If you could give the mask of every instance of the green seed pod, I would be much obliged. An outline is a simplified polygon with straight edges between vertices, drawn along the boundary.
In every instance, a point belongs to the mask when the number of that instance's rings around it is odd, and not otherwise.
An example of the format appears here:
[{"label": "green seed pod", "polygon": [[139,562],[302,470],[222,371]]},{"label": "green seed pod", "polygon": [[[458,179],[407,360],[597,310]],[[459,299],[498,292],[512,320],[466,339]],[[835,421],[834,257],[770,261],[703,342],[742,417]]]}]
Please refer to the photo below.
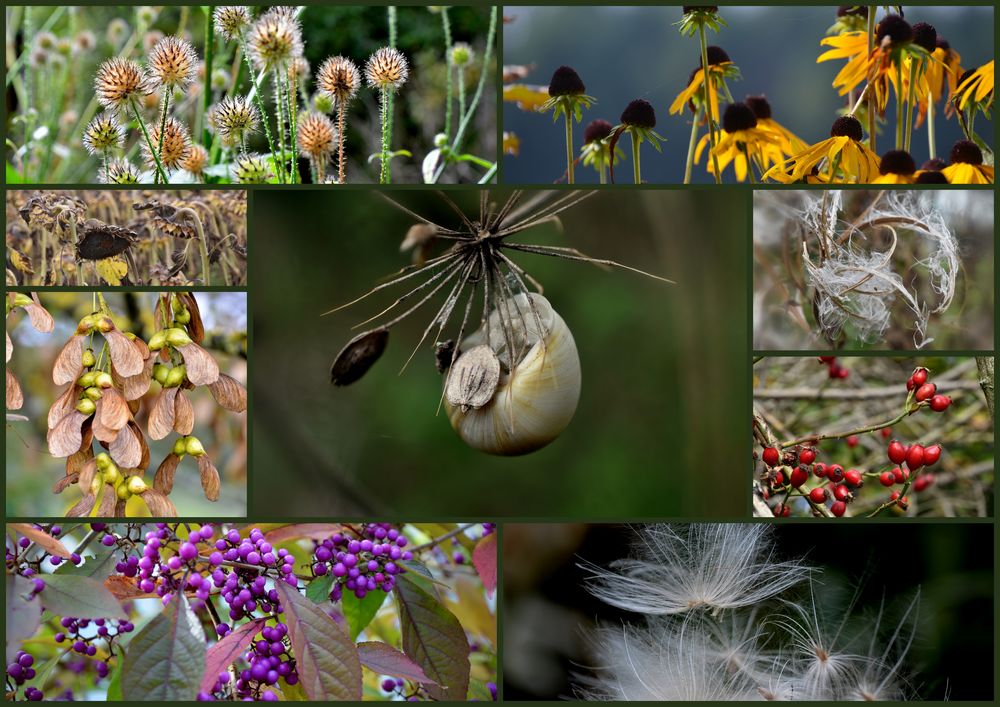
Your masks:
[{"label": "green seed pod", "polygon": [[114,329],[114,324],[112,320],[108,317],[104,316],[99,316],[95,324],[95,325],[98,330],[103,333],[107,333]]},{"label": "green seed pod", "polygon": [[22,293],[16,293],[14,300],[14,307],[19,307],[17,306],[24,307],[33,304],[33,301],[30,296]]},{"label": "green seed pod", "polygon": [[105,389],[112,387],[113,383],[113,378],[108,372],[98,372],[94,380],[94,384],[100,388]]},{"label": "green seed pod", "polygon": [[105,452],[101,452],[95,456],[95,462],[98,469],[102,471],[106,471],[110,468],[115,467],[114,463],[109,454]]},{"label": "green seed pod", "polygon": [[206,454],[205,450],[201,442],[195,437],[191,436],[186,439],[185,448],[186,453],[194,457],[199,457]]},{"label": "green seed pod", "polygon": [[186,367],[182,364],[169,369],[169,370],[164,383],[162,385],[167,388],[180,386],[184,382],[186,375]]},{"label": "green seed pod", "polygon": [[151,351],[159,351],[167,344],[167,330],[162,330],[155,333],[151,338],[147,345]]},{"label": "green seed pod", "polygon": [[77,380],[77,384],[83,388],[87,388],[95,385],[97,373],[92,371],[90,371],[80,376]]},{"label": "green seed pod", "polygon": [[92,386],[85,389],[83,394],[89,399],[96,402],[98,400],[102,397],[102,393],[100,389]]},{"label": "green seed pod", "polygon": [[84,398],[79,400],[76,406],[76,410],[87,416],[94,414],[96,410],[96,406],[94,402],[88,398]]},{"label": "green seed pod", "polygon": [[91,482],[90,493],[95,496],[99,491],[103,483],[103,481],[101,477],[95,475],[95,476]]},{"label": "green seed pod", "polygon": [[158,363],[153,366],[153,379],[162,386],[165,386],[168,375],[171,369],[167,366],[163,364]]},{"label": "green seed pod", "polygon": [[123,501],[127,501],[132,495],[132,493],[129,489],[127,483],[123,481],[116,489],[116,494],[119,499]]},{"label": "green seed pod", "polygon": [[99,315],[95,314],[91,314],[81,319],[78,324],[76,331],[77,334],[89,334],[94,328]]},{"label": "green seed pod", "polygon": [[193,341],[184,330],[179,328],[170,328],[172,329],[165,330],[167,342],[173,347],[181,347],[189,344]]},{"label": "green seed pod", "polygon": [[132,494],[143,494],[148,488],[148,487],[142,477],[136,475],[132,475],[126,481],[127,490]]},{"label": "green seed pod", "polygon": [[93,367],[96,363],[96,358],[94,355],[93,350],[88,348],[84,352],[82,356],[82,365],[87,368]]},{"label": "green seed pod", "polygon": [[191,315],[189,311],[185,308],[180,311],[181,312],[176,313],[174,318],[177,323],[182,324],[188,324],[191,319]]},{"label": "green seed pod", "polygon": [[177,456],[182,457],[186,454],[186,438],[182,437],[177,439],[175,443],[173,448],[172,453]]},{"label": "green seed pod", "polygon": [[113,487],[117,487],[122,480],[122,477],[120,472],[116,466],[112,465],[106,471],[102,472],[102,477],[105,483],[112,485]]},{"label": "green seed pod", "polygon": [[177,314],[185,308],[176,293],[171,296],[171,307],[174,314]]}]

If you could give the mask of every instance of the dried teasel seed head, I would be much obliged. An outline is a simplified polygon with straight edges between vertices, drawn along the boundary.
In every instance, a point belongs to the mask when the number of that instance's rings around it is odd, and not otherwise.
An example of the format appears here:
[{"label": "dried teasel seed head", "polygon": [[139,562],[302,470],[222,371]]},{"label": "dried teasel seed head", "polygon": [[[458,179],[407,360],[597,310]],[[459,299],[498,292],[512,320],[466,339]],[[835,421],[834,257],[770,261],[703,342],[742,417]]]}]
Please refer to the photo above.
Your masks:
[{"label": "dried teasel seed head", "polygon": [[129,25],[123,18],[114,18],[108,24],[105,36],[108,42],[112,45],[117,47],[125,38],[129,31]]},{"label": "dried teasel seed head", "polygon": [[217,6],[214,11],[214,21],[219,30],[228,41],[238,41],[243,31],[251,24],[251,14],[248,6]]},{"label": "dried teasel seed head", "polygon": [[273,176],[266,160],[260,156],[255,154],[238,155],[232,164],[232,174],[233,178],[237,183],[246,184],[264,184]]},{"label": "dried teasel seed head", "polygon": [[201,176],[208,163],[209,155],[205,147],[200,144],[193,144],[186,159],[181,162],[181,168],[196,176]]},{"label": "dried teasel seed head", "polygon": [[375,51],[369,58],[365,67],[365,76],[369,86],[384,91],[396,91],[407,81],[409,69],[405,56],[399,51],[390,47],[382,47]]},{"label": "dried teasel seed head", "polygon": [[286,8],[275,7],[269,10],[252,25],[247,38],[251,57],[256,67],[261,70],[269,70],[285,66],[295,57],[301,56],[303,48],[300,28],[294,12]]},{"label": "dried teasel seed head", "polygon": [[334,147],[336,131],[332,122],[326,115],[311,112],[301,118],[297,126],[298,146],[302,152],[314,158],[321,158],[331,153]]},{"label": "dried teasel seed head", "polygon": [[327,96],[333,100],[335,106],[345,105],[356,95],[360,82],[359,72],[356,65],[348,58],[341,56],[336,56],[325,59],[318,72],[316,82],[321,94]]},{"label": "dried teasel seed head", "polygon": [[468,65],[473,61],[475,55],[471,46],[465,42],[455,42],[451,48],[450,55],[451,61],[453,65],[461,67]]},{"label": "dried teasel seed head", "polygon": [[88,153],[92,155],[106,151],[112,148],[117,148],[123,145],[125,134],[124,129],[113,113],[103,112],[93,119],[85,128],[82,142]]},{"label": "dried teasel seed head", "polygon": [[[171,116],[166,122],[162,132],[162,148],[159,155],[160,161],[164,168],[173,169],[180,167],[183,161],[187,159],[191,149],[191,144],[187,128],[180,122]],[[161,128],[158,123],[149,127],[150,140],[155,147],[160,145]],[[149,164],[154,165],[155,161],[148,144],[144,141],[143,146],[146,159]]]},{"label": "dried teasel seed head", "polygon": [[34,43],[36,47],[42,50],[49,51],[55,49],[57,42],[55,35],[47,31],[41,31],[36,34]]},{"label": "dried teasel seed head", "polygon": [[176,36],[167,36],[160,40],[149,53],[148,64],[150,75],[157,85],[169,88],[179,88],[183,90],[193,81],[198,63],[197,55],[189,42]]},{"label": "dried teasel seed head", "polygon": [[228,96],[212,108],[209,118],[209,122],[218,132],[224,143],[230,145],[239,144],[248,134],[256,131],[259,123],[259,113],[249,96]]},{"label": "dried teasel seed head", "polygon": [[100,181],[106,184],[136,184],[140,182],[142,176],[140,170],[124,158],[117,158],[110,161],[105,172],[103,167],[101,168]]},{"label": "dried teasel seed head", "polygon": [[124,111],[128,109],[132,101],[150,94],[148,78],[137,63],[120,57],[114,57],[101,64],[97,71],[95,79],[95,91],[98,102],[107,109],[112,110]]}]

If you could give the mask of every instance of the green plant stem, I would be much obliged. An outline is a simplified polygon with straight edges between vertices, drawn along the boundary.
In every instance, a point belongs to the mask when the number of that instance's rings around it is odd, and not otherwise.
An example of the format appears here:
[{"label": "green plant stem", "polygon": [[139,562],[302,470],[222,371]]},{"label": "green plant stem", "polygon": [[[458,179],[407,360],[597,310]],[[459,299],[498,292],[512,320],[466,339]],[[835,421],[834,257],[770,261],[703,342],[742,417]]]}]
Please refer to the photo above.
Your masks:
[{"label": "green plant stem", "polygon": [[457,67],[457,79],[460,110],[460,114],[464,113],[466,100],[465,93],[465,72],[464,67]]},{"label": "green plant stem", "polygon": [[745,158],[747,162],[747,169],[748,179],[751,184],[755,184],[756,180],[753,169],[754,165],[752,160],[747,149],[746,145],[743,145],[741,149]]},{"label": "green plant stem", "polygon": [[641,184],[640,152],[640,142],[638,137],[633,133],[631,136],[632,142],[634,181],[635,184]]},{"label": "green plant stem", "polygon": [[[389,41],[389,46],[394,49],[397,47],[398,34],[397,27],[398,23],[397,18],[397,7],[390,4],[387,8],[387,18]],[[388,155],[389,149],[393,142],[394,114],[394,101],[395,95],[392,91],[387,98],[387,112],[388,116],[387,133],[385,154]],[[385,174],[386,184],[391,183],[391,160],[387,159],[383,167]]]},{"label": "green plant stem", "polygon": [[575,184],[574,169],[573,136],[572,118],[569,112],[564,113],[565,121],[565,126],[567,165],[567,184]]},{"label": "green plant stem", "polygon": [[702,111],[698,109],[693,117],[685,168],[684,179],[683,184],[689,184],[692,176],[694,160],[694,155],[696,147],[698,134],[698,122]]},{"label": "green plant stem", "polygon": [[388,123],[390,122],[388,97],[390,93],[386,90],[382,90],[380,98],[381,141],[380,162],[380,184],[388,184],[390,179],[388,167],[389,157],[389,130]]},{"label": "green plant stem", "polygon": [[[158,142],[157,153],[162,161],[162,152],[165,133],[165,129],[169,106],[170,96],[172,88],[168,86],[163,86],[164,92],[162,106],[162,111],[160,123],[160,129]],[[164,184],[167,182],[166,177],[164,177]]]},{"label": "green plant stem", "polygon": [[916,90],[917,60],[911,57],[909,76],[909,83],[907,93],[907,109],[905,135],[904,150],[910,152],[911,139],[913,123],[913,116],[914,106],[916,102]]},{"label": "green plant stem", "polygon": [[896,138],[895,145],[896,149],[903,149],[903,125],[904,115],[902,91],[902,70],[901,63],[896,66],[897,87],[896,92]]},{"label": "green plant stem", "polygon": [[928,106],[927,113],[927,125],[928,139],[929,159],[936,159],[935,125],[935,114],[936,106],[933,101],[931,89],[928,90],[927,101]]},{"label": "green plant stem", "polygon": [[451,53],[452,41],[449,16],[448,15],[448,7],[444,6],[441,10],[442,26],[445,43],[446,73],[446,105],[444,133],[446,144],[450,138],[452,122],[452,105],[453,99],[452,68]]},{"label": "green plant stem", "polygon": [[214,13],[211,7],[206,7],[205,12],[206,16],[205,43],[205,70],[203,94],[203,102],[201,118],[202,124],[202,143],[206,150],[210,150],[212,146],[212,136],[207,124],[207,117],[211,107],[213,94],[212,89],[212,81],[215,37],[214,32]]},{"label": "green plant stem", "polygon": [[489,183],[490,181],[496,173],[498,165],[497,163],[493,163],[484,175],[485,176],[481,177],[478,183],[483,184]]},{"label": "green plant stem", "polygon": [[597,166],[599,177],[599,184],[606,184],[607,177],[605,165],[603,161],[599,160],[597,162]]},{"label": "green plant stem", "polygon": [[291,174],[286,170],[285,129],[284,102],[281,79],[277,69],[271,69],[274,73],[273,77],[275,94],[274,98],[278,133],[278,146],[280,154],[279,162],[281,166],[283,178],[282,179],[283,183],[291,183]]},{"label": "green plant stem", "polygon": [[834,433],[813,435],[781,443],[779,448],[783,449],[797,445],[820,441],[828,439],[836,439],[845,438],[854,435],[859,435],[875,431],[898,424],[902,420],[920,410],[921,406],[916,406],[905,409],[901,414],[890,420],[861,427],[841,433]]},{"label": "green plant stem", "polygon": [[291,179],[293,183],[301,183],[298,165],[297,120],[297,110],[298,106],[297,95],[297,91],[287,69],[282,72],[286,81],[285,86],[285,90],[286,108],[289,116],[291,163]]},{"label": "green plant stem", "polygon": [[345,147],[346,111],[346,107],[342,101],[338,101],[337,114],[338,142],[338,183],[345,184],[345,176],[346,170],[344,154]]},{"label": "green plant stem", "polygon": [[[875,92],[871,92],[868,99],[867,113],[869,137],[869,148],[872,152],[876,152],[876,137],[877,119],[875,107],[875,103],[876,99]],[[874,48],[876,25],[876,12],[874,8],[869,8],[867,33],[868,39],[868,55],[870,56]],[[866,92],[868,88],[868,84],[866,84]]]},{"label": "green plant stem", "polygon": [[[68,221],[72,237],[74,249],[79,247],[78,236],[75,218],[70,217]],[[76,272],[76,286],[84,286],[85,284],[83,277],[83,263],[79,262],[75,270]]]},{"label": "green plant stem", "polygon": [[209,256],[206,237],[201,220],[196,211],[190,208],[182,208],[177,211],[177,216],[186,215],[194,222],[198,235],[199,250],[200,254],[203,283],[206,286],[211,286],[211,282]]},{"label": "green plant stem", "polygon": [[[33,82],[34,78],[30,60],[24,66],[24,83],[25,101],[24,106],[25,134],[24,143],[25,147],[24,164],[24,174],[27,179],[33,146],[34,120],[35,114],[33,107]],[[23,39],[26,49],[25,53],[31,52],[30,46],[34,40],[31,18],[31,6],[25,6],[23,21]]]},{"label": "green plant stem", "polygon": [[279,167],[273,137],[269,126],[268,115],[261,97],[261,93],[252,62],[251,58],[247,50],[245,35],[241,33],[239,38],[241,54],[243,54],[253,88],[254,97],[260,113],[260,119],[263,124],[266,137],[271,154],[272,165],[275,171],[275,175],[280,181],[284,182],[283,173]]},{"label": "green plant stem", "polygon": [[717,143],[716,130],[711,109],[710,92],[712,91],[711,80],[707,55],[707,43],[704,26],[699,22],[699,34],[703,75],[703,81],[704,109],[706,113],[710,136],[710,155],[713,164],[715,183],[721,184],[721,175],[719,170],[717,157],[713,151]]},{"label": "green plant stem", "polygon": [[133,110],[134,117],[136,118],[155,163],[155,166],[159,177],[165,185],[167,182],[167,177],[160,160],[159,154],[156,148],[153,144],[143,120],[134,99],[130,99],[130,104]]},{"label": "green plant stem", "polygon": [[109,157],[107,148],[103,149],[104,175],[104,183],[110,183],[109,166]]}]

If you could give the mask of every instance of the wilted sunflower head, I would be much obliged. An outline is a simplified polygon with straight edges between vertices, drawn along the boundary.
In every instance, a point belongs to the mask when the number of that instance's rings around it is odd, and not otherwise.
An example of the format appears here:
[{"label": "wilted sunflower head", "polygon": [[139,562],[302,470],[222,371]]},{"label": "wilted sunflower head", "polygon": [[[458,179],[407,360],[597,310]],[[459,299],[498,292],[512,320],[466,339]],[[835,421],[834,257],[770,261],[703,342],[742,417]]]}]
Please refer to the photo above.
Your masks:
[{"label": "wilted sunflower head", "polygon": [[167,36],[157,42],[149,53],[148,62],[150,76],[156,85],[168,88],[179,88],[183,90],[191,83],[195,76],[198,65],[197,55],[189,42],[176,36]]},{"label": "wilted sunflower head", "polygon": [[122,146],[124,139],[124,130],[114,114],[109,112],[104,112],[94,117],[85,129],[82,141],[85,148],[91,155],[107,151],[108,149]]},{"label": "wilted sunflower head", "polygon": [[360,83],[358,70],[355,64],[343,55],[327,58],[321,66],[317,75],[317,86],[320,92],[333,100],[335,105],[346,105],[356,94]]},{"label": "wilted sunflower head", "polygon": [[302,55],[303,47],[301,35],[301,29],[293,11],[288,8],[274,7],[263,14],[251,28],[248,37],[250,53],[257,68],[261,70],[269,70],[287,65],[292,59]]},{"label": "wilted sunflower head", "polygon": [[407,80],[409,70],[407,61],[404,55],[393,47],[381,47],[369,57],[365,67],[365,76],[369,86],[384,91],[394,91],[401,87]]},{"label": "wilted sunflower head", "polygon": [[325,114],[311,112],[300,119],[297,127],[298,145],[302,152],[316,159],[329,155],[333,150],[336,134],[335,128],[330,120]]},{"label": "wilted sunflower head", "polygon": [[243,32],[251,24],[251,14],[248,6],[217,6],[214,11],[214,21],[219,30],[226,39],[232,41],[239,39]]},{"label": "wilted sunflower head", "polygon": [[[173,117],[169,117],[166,122],[162,134],[162,149],[159,156],[162,166],[167,169],[176,169],[187,159],[191,149],[190,138],[186,127]],[[161,139],[161,130],[159,124],[153,124],[149,130],[151,142],[155,146],[159,146]],[[143,146],[147,161],[151,165],[156,163],[148,144],[144,142]]]},{"label": "wilted sunflower head", "polygon": [[150,91],[148,78],[139,65],[135,62],[119,57],[114,57],[101,64],[97,71],[95,79],[95,92],[98,102],[107,109],[123,111],[128,109],[131,102],[135,99],[148,95]]},{"label": "wilted sunflower head", "polygon": [[232,175],[235,182],[242,184],[264,184],[273,176],[265,159],[258,155],[254,154],[243,154],[236,157],[232,164]]},{"label": "wilted sunflower head", "polygon": [[181,168],[193,175],[198,176],[202,175],[209,159],[209,154],[205,147],[197,143],[192,145],[187,157],[181,162]]},{"label": "wilted sunflower head", "polygon": [[100,176],[100,182],[107,184],[136,184],[140,182],[142,172],[126,159],[122,158],[117,158],[110,161],[105,170],[102,166]]},{"label": "wilted sunflower head", "polygon": [[225,98],[211,110],[209,118],[210,123],[218,132],[224,143],[231,146],[242,142],[247,134],[255,131],[259,123],[259,115],[256,107],[248,96],[230,96]]}]

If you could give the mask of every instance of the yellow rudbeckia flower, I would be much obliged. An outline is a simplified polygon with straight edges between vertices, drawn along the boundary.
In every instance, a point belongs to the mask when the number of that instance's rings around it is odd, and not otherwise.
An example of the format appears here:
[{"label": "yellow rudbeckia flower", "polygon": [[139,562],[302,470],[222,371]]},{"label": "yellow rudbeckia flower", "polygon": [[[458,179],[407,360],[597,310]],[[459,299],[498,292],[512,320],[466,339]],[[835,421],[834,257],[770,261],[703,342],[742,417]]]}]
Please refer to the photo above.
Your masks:
[{"label": "yellow rudbeckia flower", "polygon": [[992,104],[994,89],[994,59],[973,71],[962,79],[957,89],[958,108],[964,110],[969,101],[973,100],[977,103],[982,103],[988,98],[988,103]]},{"label": "yellow rudbeckia flower", "polygon": [[993,167],[983,164],[983,155],[981,149],[973,142],[969,140],[959,140],[953,146],[950,155],[950,165],[941,170],[950,184],[967,184],[980,185],[993,184],[995,176]]},{"label": "yellow rudbeckia flower", "polygon": [[835,121],[831,130],[831,137],[816,144],[774,166],[763,175],[763,179],[768,179],[785,184],[805,180],[829,183],[869,183],[879,175],[879,157],[862,143],[863,129],[859,121],[852,116],[844,116]]},{"label": "yellow rudbeckia flower", "polygon": [[904,150],[891,150],[882,155],[879,168],[880,176],[873,180],[872,184],[914,184],[916,179],[916,165],[911,155]]},{"label": "yellow rudbeckia flower", "polygon": [[[715,46],[709,46],[706,51],[708,62],[708,69],[710,85],[709,98],[712,121],[719,123],[719,89],[726,78],[738,78],[739,70],[722,48]],[[700,65],[692,72],[686,87],[680,92],[671,105],[669,111],[671,115],[682,113],[686,105],[693,106],[702,102],[704,94],[705,73]]]},{"label": "yellow rudbeckia flower", "polygon": [[[745,181],[752,168],[750,163],[751,159],[762,172],[783,158],[780,146],[782,136],[761,126],[752,109],[745,103],[735,103],[729,105],[724,113],[722,121],[723,128],[717,144],[711,151],[717,160],[720,175],[731,162],[738,181]],[[699,164],[701,154],[708,143],[710,136],[705,134],[700,140],[696,150],[694,161]],[[709,173],[715,174],[713,161],[709,160],[707,167]]]}]

